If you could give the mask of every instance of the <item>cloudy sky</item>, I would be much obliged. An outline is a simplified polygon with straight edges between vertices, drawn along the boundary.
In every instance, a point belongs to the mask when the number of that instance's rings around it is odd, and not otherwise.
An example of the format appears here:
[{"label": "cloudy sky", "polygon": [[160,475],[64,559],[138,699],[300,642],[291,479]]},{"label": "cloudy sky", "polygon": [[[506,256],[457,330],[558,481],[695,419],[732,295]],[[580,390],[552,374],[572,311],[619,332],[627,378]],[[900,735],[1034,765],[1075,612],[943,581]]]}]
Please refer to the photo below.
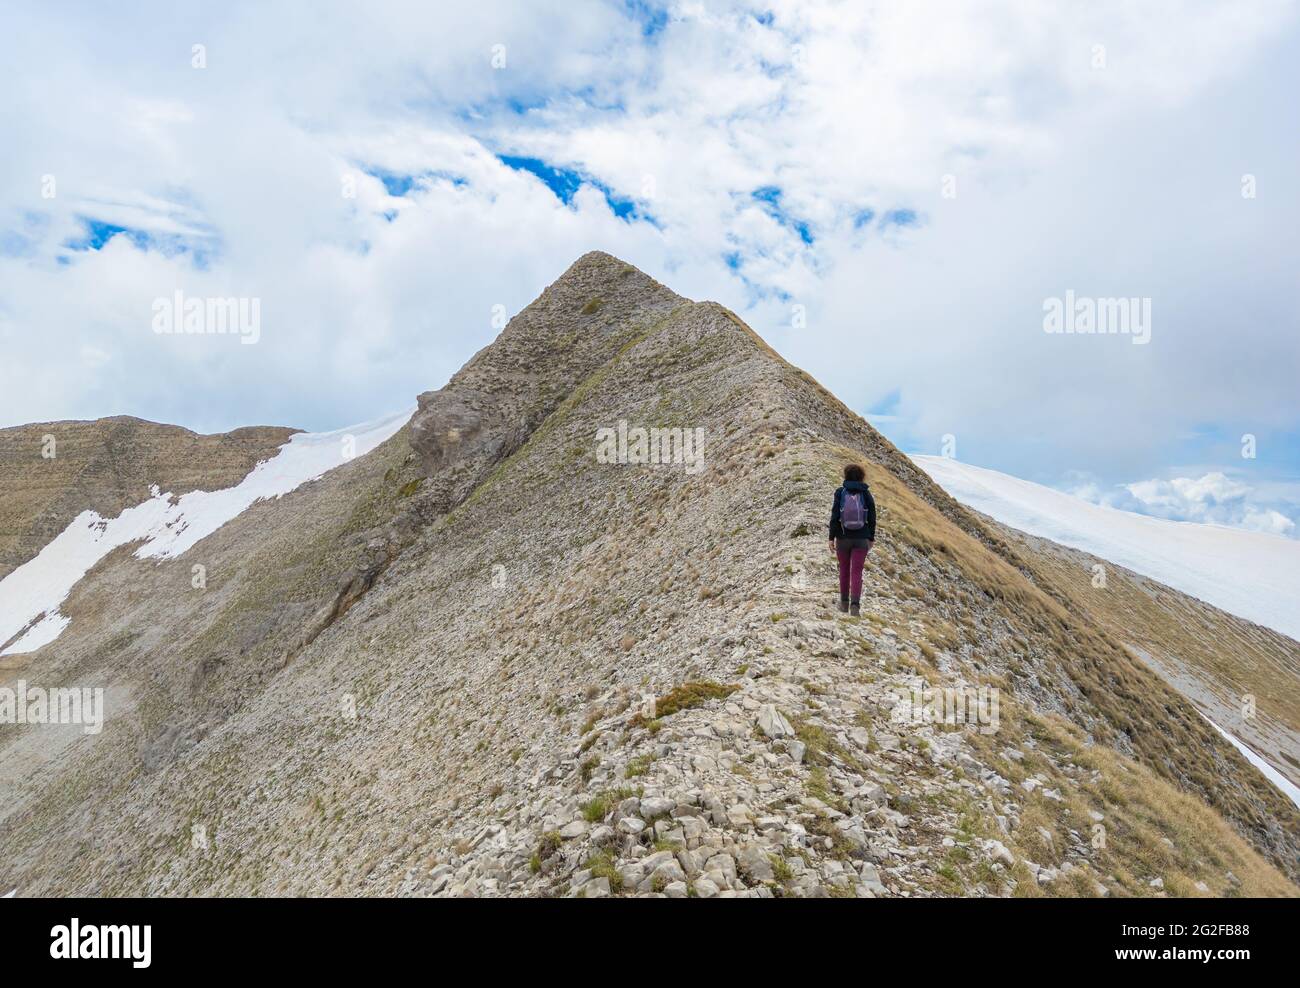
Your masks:
[{"label": "cloudy sky", "polygon": [[[1300,327],[1297,320],[1300,17],[1294,2],[770,3],[482,3],[422,4],[6,4],[0,41],[0,425],[126,413],[210,432],[260,422],[324,429],[378,417],[438,385],[495,335],[493,307],[515,313],[586,249],[615,252],[689,297],[719,299],[908,451],[940,453],[945,436],[958,458],[1135,510],[1291,534],[1300,524]],[[260,339],[155,334],[156,298],[258,298]],[[1044,303],[1070,291],[1080,297],[1150,299],[1150,337],[1045,333]]]}]

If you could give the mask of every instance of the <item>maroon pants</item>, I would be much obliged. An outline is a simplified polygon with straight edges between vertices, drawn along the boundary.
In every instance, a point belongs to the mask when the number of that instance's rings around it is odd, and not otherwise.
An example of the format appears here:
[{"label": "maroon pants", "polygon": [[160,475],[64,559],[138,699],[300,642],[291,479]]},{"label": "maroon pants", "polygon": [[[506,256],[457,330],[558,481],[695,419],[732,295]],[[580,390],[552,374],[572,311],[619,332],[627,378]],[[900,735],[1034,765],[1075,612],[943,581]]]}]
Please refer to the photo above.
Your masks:
[{"label": "maroon pants", "polygon": [[853,602],[859,602],[861,594],[863,569],[869,550],[863,546],[851,548],[837,548],[840,592],[841,597],[850,597]]}]

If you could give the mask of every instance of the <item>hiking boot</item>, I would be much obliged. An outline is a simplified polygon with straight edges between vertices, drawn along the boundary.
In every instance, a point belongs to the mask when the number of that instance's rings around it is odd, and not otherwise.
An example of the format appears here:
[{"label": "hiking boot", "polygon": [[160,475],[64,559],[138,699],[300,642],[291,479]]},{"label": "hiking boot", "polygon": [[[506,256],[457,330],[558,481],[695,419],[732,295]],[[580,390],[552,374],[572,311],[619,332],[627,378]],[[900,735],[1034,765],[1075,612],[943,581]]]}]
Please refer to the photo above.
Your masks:
[{"label": "hiking boot", "polygon": [[848,611],[849,607],[849,599],[846,597],[841,597],[838,604],[838,610],[843,613]]},{"label": "hiking boot", "polygon": [[859,602],[855,601],[850,604],[849,613],[851,617],[860,617],[860,607]]}]

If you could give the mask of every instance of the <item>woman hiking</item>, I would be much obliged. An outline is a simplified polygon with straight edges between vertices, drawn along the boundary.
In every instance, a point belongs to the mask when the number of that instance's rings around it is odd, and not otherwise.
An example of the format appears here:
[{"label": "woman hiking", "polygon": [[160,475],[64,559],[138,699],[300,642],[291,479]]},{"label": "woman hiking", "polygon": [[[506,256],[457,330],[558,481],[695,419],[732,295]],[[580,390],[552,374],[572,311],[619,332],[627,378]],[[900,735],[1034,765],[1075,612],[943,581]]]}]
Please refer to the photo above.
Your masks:
[{"label": "woman hiking", "polygon": [[844,467],[844,484],[835,491],[829,527],[830,548],[837,553],[840,594],[838,609],[859,617],[863,567],[867,556],[874,543],[877,516],[876,506],[865,480],[865,470],[860,464],[850,464]]}]

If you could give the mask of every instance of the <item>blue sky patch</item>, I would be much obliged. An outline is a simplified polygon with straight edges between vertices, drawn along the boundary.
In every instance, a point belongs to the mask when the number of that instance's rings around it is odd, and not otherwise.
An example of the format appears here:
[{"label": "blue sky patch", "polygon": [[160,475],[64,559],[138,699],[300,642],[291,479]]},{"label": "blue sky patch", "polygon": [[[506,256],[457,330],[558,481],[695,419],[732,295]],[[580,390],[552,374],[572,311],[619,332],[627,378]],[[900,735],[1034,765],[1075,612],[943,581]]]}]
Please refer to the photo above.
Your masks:
[{"label": "blue sky patch", "polygon": [[[738,278],[746,293],[746,306],[750,307],[765,301],[776,300],[784,303],[791,301],[792,296],[782,289],[761,283],[747,276],[744,270],[746,260],[742,249],[735,249],[722,254],[722,258],[728,269]],[[728,241],[735,242],[735,238],[728,236]]]},{"label": "blue sky patch", "polygon": [[531,111],[543,108],[547,105],[548,99],[539,96],[529,99],[514,97],[507,97],[503,102],[516,115],[525,115]]},{"label": "blue sky patch", "polygon": [[542,181],[563,204],[571,205],[574,196],[583,184],[588,184],[602,192],[611,211],[615,216],[628,222],[640,220],[658,227],[659,223],[653,215],[641,211],[633,199],[621,195],[604,183],[578,170],[555,167],[538,158],[524,156],[498,155],[500,162],[515,170],[528,172]]},{"label": "blue sky patch", "polygon": [[571,204],[573,197],[582,183],[582,177],[578,171],[554,168],[540,159],[522,156],[499,155],[499,160],[510,168],[532,174],[546,184],[561,202],[567,205]]},{"label": "blue sky patch", "polygon": [[125,227],[88,217],[80,216],[76,218],[82,223],[85,231],[83,236],[70,238],[62,243],[65,247],[76,251],[99,250],[115,235],[125,234],[134,246],[142,250],[147,250],[152,239],[146,231]]},{"label": "blue sky patch", "polygon": [[668,14],[666,9],[646,0],[626,0],[624,5],[630,17],[640,25],[642,37],[651,38],[659,34],[666,28],[668,21]]},{"label": "blue sky patch", "polygon": [[464,177],[447,171],[428,170],[410,173],[399,172],[372,165],[361,166],[366,173],[380,180],[389,196],[396,197],[406,197],[411,191],[426,188],[429,179],[442,179],[457,187],[468,185],[468,180]]},{"label": "blue sky patch", "polygon": [[891,226],[907,228],[914,228],[919,226],[919,216],[914,210],[903,208],[888,211],[881,216],[880,225],[882,229]]},{"label": "blue sky patch", "polygon": [[83,235],[65,240],[61,246],[75,252],[83,253],[101,250],[114,236],[125,236],[136,249],[144,251],[155,251],[167,257],[188,255],[196,268],[206,271],[217,251],[217,242],[215,238],[189,237],[174,233],[160,234],[137,228],[132,228],[87,216],[79,215],[77,219],[85,229]]},{"label": "blue sky patch", "polygon": [[396,197],[404,197],[416,185],[416,175],[405,175],[391,172],[381,169],[370,169],[368,173],[382,182],[388,195]]},{"label": "blue sky patch", "polygon": [[762,204],[765,212],[783,226],[795,232],[805,245],[811,246],[815,241],[810,225],[807,221],[791,215],[782,205],[783,191],[779,186],[765,186],[755,189],[751,194],[753,199]]}]

